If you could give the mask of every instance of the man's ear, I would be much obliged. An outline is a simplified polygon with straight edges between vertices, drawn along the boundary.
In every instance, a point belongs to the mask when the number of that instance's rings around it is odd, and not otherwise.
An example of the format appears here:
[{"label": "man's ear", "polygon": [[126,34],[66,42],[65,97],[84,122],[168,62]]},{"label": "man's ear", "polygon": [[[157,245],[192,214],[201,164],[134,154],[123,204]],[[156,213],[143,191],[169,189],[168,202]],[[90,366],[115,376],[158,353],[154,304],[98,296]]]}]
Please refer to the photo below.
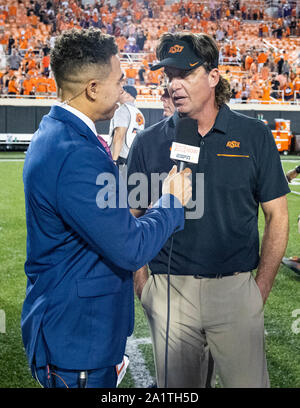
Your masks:
[{"label": "man's ear", "polygon": [[97,97],[97,93],[99,92],[100,83],[98,80],[94,79],[93,79],[89,81],[86,88],[86,94],[89,100],[95,101]]},{"label": "man's ear", "polygon": [[218,83],[220,78],[220,74],[218,69],[216,68],[214,68],[214,69],[210,71],[209,76],[209,83],[211,87],[215,87]]}]

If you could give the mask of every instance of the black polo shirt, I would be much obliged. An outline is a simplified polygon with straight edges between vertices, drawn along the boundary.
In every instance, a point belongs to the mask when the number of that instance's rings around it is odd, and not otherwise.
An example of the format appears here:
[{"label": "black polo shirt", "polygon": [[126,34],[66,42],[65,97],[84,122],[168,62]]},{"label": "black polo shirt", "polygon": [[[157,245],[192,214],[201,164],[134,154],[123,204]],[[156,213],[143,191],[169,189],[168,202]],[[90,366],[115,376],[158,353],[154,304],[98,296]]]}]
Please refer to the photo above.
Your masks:
[{"label": "black polo shirt", "polygon": [[[180,275],[193,274],[210,274],[239,272],[254,270],[258,265],[259,257],[258,210],[260,202],[270,201],[286,194],[290,191],[281,165],[280,158],[272,133],[262,121],[231,111],[227,105],[223,105],[220,109],[213,127],[204,137],[199,135],[200,156],[198,164],[189,166],[193,174],[193,189],[196,184],[196,173],[203,173],[204,180],[203,217],[196,219],[186,219],[184,230],[175,234],[174,239],[171,264],[171,273]],[[168,172],[174,164],[170,158],[170,148],[175,136],[175,126],[179,116],[175,115],[156,124],[139,133],[133,142],[128,159],[128,176],[136,172],[142,172],[147,176],[149,188],[148,201],[151,202],[151,173]],[[170,239],[163,248],[149,264],[152,273],[167,273]],[[128,185],[129,193],[136,187]],[[194,190],[193,199],[197,198]]]}]

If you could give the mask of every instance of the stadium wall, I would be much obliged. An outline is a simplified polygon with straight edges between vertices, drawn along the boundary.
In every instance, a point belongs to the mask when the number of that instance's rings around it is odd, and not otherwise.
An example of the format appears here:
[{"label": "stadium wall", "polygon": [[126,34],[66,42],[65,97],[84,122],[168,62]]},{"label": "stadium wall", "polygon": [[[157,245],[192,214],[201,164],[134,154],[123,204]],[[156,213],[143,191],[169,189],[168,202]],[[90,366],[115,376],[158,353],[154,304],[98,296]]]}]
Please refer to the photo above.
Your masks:
[{"label": "stadium wall", "polygon": [[[37,128],[43,116],[48,113],[54,101],[44,100],[27,100],[15,99],[9,100],[4,98],[0,100],[0,134],[33,134]],[[272,105],[250,104],[230,104],[231,109],[254,118],[260,115],[267,121],[271,129],[275,129],[275,124],[274,119],[281,118],[291,120],[291,132],[296,135],[300,135],[300,106],[294,105]],[[142,111],[145,117],[147,127],[157,122],[162,119],[162,105],[159,101],[155,103],[137,103],[137,105]],[[109,127],[109,121],[95,123],[97,130],[100,134],[107,134]]]}]

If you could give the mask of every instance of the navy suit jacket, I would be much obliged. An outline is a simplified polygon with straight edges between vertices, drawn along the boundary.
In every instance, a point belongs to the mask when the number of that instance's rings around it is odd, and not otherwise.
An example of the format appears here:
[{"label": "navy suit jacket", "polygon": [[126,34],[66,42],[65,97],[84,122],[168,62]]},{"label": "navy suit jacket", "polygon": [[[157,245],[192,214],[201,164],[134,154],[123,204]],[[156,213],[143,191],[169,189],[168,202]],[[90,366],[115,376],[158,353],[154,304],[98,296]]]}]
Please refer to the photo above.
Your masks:
[{"label": "navy suit jacket", "polygon": [[[118,204],[119,195],[124,193],[126,187],[119,178],[118,170],[95,135],[83,121],[68,111],[55,105],[48,115],[44,116],[37,131],[34,135],[25,159],[23,176],[25,195],[27,231],[27,256],[25,267],[27,286],[21,321],[23,340],[30,365],[38,367],[51,363],[61,368],[77,370],[98,368],[115,365],[122,360],[128,335],[133,332],[134,312],[134,303],[132,273],[155,257],[170,235],[184,226],[184,211],[174,196],[164,196],[142,217],[137,219],[131,215],[128,208],[98,208],[97,198],[105,186],[99,184],[98,179],[99,174],[107,173],[113,175],[116,181],[116,192],[111,192]],[[171,197],[171,208],[166,209],[166,203]]]}]

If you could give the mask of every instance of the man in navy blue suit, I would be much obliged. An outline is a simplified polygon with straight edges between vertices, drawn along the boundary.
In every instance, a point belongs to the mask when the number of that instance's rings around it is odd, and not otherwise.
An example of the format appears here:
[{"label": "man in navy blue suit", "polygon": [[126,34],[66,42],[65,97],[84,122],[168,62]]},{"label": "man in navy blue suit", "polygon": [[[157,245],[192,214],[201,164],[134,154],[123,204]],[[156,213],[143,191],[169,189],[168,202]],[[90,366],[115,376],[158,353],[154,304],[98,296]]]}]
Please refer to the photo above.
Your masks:
[{"label": "man in navy blue suit", "polygon": [[[51,54],[51,66],[57,85],[59,99],[63,102],[52,107],[49,114],[43,118],[27,152],[23,173],[26,209],[27,235],[27,256],[25,271],[28,279],[21,324],[23,340],[33,376],[45,387],[115,387],[117,382],[116,365],[122,361],[127,338],[133,331],[134,310],[132,273],[152,259],[175,231],[184,229],[184,206],[191,197],[191,185],[188,179],[190,170],[178,173],[174,167],[165,181],[161,198],[144,216],[137,219],[131,215],[127,204],[118,206],[119,198],[126,193],[126,188],[118,174],[118,170],[98,136],[95,127],[95,121],[111,119],[116,109],[122,89],[123,78],[114,38],[94,29],[65,31],[57,40]],[[109,180],[114,179],[115,183],[103,183],[103,174]],[[106,197],[112,198],[107,206]]]}]

